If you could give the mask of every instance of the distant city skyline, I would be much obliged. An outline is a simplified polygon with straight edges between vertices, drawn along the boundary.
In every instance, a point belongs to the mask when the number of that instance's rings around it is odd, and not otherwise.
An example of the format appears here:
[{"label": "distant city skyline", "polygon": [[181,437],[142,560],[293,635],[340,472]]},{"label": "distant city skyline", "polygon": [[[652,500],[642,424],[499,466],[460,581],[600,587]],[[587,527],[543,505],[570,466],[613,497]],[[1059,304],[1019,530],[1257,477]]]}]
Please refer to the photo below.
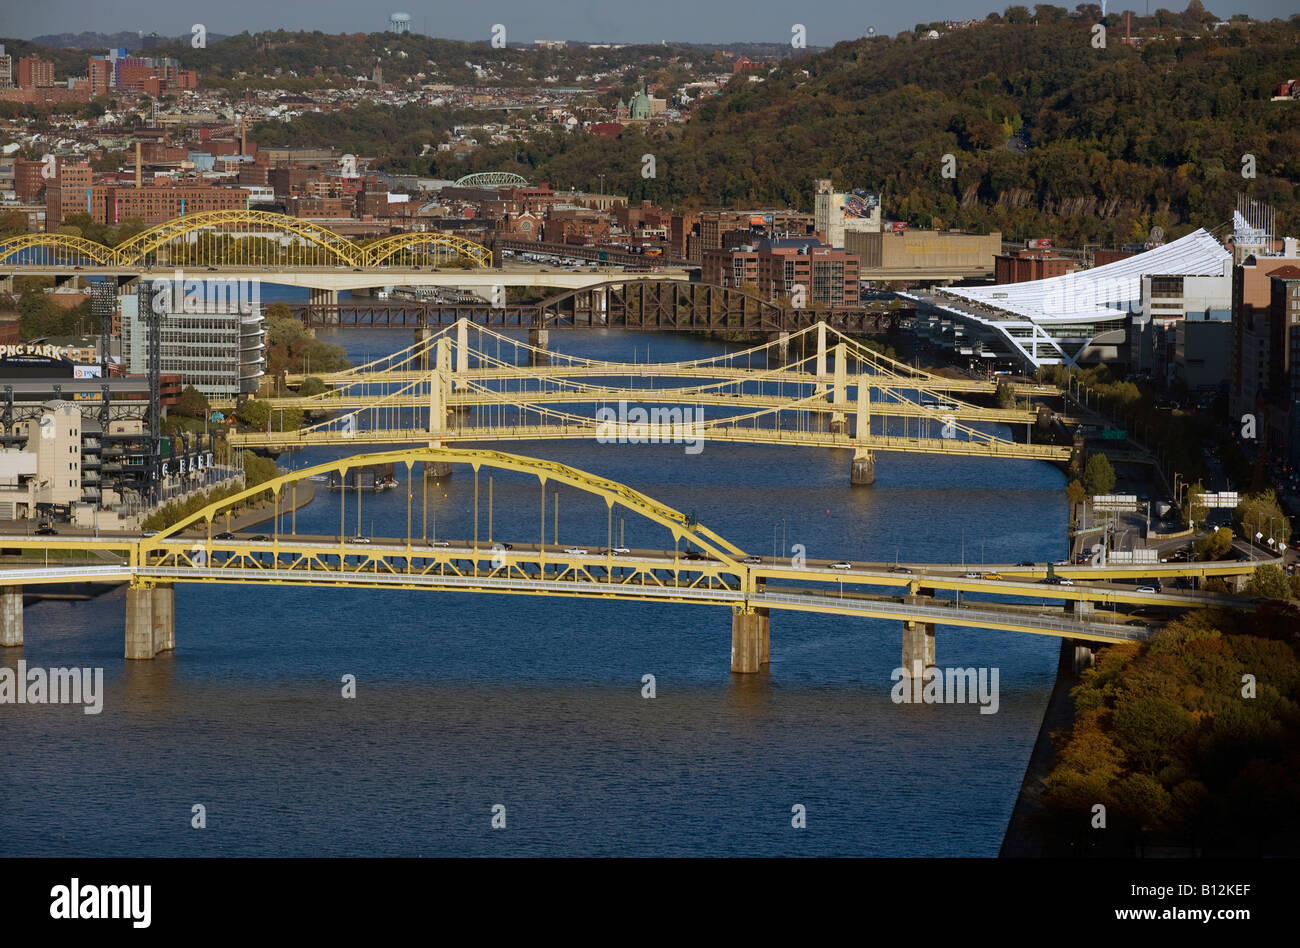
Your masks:
[{"label": "distant city skyline", "polygon": [[[793,23],[805,26],[808,46],[826,46],[865,35],[870,27],[879,35],[892,35],[921,23],[945,20],[981,19],[1012,4],[971,5],[967,0],[923,0],[914,4],[863,4],[858,0],[816,0],[796,6],[774,0],[657,0],[653,3],[627,5],[578,0],[556,4],[527,0],[504,0],[446,10],[426,2],[363,6],[337,0],[286,0],[273,4],[249,0],[227,0],[217,8],[205,0],[179,0],[162,4],[155,0],[120,0],[109,6],[98,0],[46,0],[42,4],[11,5],[0,14],[0,36],[25,39],[61,33],[140,31],[168,36],[188,35],[199,22],[211,33],[225,35],[272,30],[372,33],[386,30],[391,12],[410,13],[412,32],[451,40],[488,41],[493,24],[504,23],[509,43],[549,40],[631,43],[688,42],[701,43],[759,42],[789,43]],[[1294,0],[1234,0],[1230,6],[1207,1],[1205,7],[1224,18],[1242,12],[1260,19],[1285,18],[1295,13]],[[1109,12],[1152,10],[1146,1],[1108,0]],[[1183,10],[1187,3],[1167,2],[1154,5]],[[1056,4],[1073,10],[1075,3]]]}]

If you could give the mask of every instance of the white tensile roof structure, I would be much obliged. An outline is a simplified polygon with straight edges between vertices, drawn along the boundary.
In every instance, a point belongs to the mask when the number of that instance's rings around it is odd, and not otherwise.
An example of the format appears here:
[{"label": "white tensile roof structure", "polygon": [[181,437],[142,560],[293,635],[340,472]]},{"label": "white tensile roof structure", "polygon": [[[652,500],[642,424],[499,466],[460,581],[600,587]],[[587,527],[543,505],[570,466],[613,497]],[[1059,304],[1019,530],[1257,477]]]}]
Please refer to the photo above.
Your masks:
[{"label": "white tensile roof structure", "polygon": [[984,326],[1004,338],[1013,352],[1018,350],[1034,367],[1051,363],[1073,364],[1090,342],[1103,332],[1121,328],[1126,315],[1140,311],[1143,275],[1224,276],[1231,272],[1232,254],[1206,230],[1200,229],[1184,237],[1137,255],[1088,270],[1040,280],[991,286],[943,288],[942,294],[966,303],[958,308],[940,307]]}]

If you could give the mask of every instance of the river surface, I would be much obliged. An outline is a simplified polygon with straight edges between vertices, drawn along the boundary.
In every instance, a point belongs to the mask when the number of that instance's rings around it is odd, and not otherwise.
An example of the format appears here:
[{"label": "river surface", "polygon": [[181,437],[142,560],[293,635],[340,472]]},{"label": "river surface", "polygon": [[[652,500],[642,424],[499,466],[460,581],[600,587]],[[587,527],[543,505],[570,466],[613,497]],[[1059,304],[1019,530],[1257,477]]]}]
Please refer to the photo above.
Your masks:
[{"label": "river surface", "polygon": [[[0,652],[2,665],[103,667],[104,712],[91,716],[72,706],[0,704],[0,856],[856,855],[861,856],[996,856],[1054,679],[1058,642],[1050,637],[939,627],[938,664],[999,669],[999,711],[980,715],[978,705],[895,705],[890,674],[900,661],[899,622],[773,612],[770,669],[756,676],[731,676],[729,610],[712,607],[465,594],[184,585],[175,590],[177,650],[149,662],[124,662],[122,590],[83,603],[45,602],[26,609],[24,647]],[[875,486],[851,488],[848,452],[714,443],[691,455],[681,446],[545,442],[503,446],[614,478],[683,511],[755,554],[802,544],[808,557],[993,562],[1061,558],[1066,514],[1063,473],[1039,462],[880,455]],[[740,347],[668,334],[552,331],[551,348],[601,358],[679,361]],[[429,524],[417,467],[410,530],[454,538],[473,535],[473,476],[463,467],[429,493]],[[535,542],[539,531],[537,479],[499,472],[492,475],[494,537]],[[604,503],[562,488],[559,542],[602,547],[608,528]],[[407,528],[407,491],[365,497],[361,532],[401,537]],[[358,361],[409,345],[409,331],[357,330],[328,335]],[[299,531],[338,534],[339,496],[322,489],[297,518]],[[662,546],[663,532],[615,515],[627,546]],[[279,459],[296,468],[337,455],[315,450]],[[344,675],[356,675],[356,698],[341,697]],[[190,826],[196,803],[206,810],[206,829]],[[505,806],[505,829],[491,828],[497,804]],[[806,811],[806,829],[791,826],[796,804]],[[348,533],[357,528],[353,496],[347,498]],[[642,698],[645,675],[654,675],[656,697]],[[486,529],[487,470],[479,481]],[[548,488],[546,523],[551,532],[554,488]]]}]

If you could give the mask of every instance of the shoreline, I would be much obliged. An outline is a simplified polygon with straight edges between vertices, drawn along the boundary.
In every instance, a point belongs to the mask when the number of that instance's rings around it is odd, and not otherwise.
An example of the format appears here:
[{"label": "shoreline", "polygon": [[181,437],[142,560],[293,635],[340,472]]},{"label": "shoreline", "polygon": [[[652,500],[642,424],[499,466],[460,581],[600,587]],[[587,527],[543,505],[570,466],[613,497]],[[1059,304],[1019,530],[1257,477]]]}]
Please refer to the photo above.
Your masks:
[{"label": "shoreline", "polygon": [[1042,858],[1045,854],[1042,842],[1029,831],[1028,823],[1041,809],[1041,799],[1045,779],[1054,765],[1056,756],[1051,734],[1068,728],[1074,721],[1074,701],[1070,693],[1078,680],[1074,672],[1074,647],[1071,640],[1062,639],[1055,681],[1004,836],[997,858]]}]

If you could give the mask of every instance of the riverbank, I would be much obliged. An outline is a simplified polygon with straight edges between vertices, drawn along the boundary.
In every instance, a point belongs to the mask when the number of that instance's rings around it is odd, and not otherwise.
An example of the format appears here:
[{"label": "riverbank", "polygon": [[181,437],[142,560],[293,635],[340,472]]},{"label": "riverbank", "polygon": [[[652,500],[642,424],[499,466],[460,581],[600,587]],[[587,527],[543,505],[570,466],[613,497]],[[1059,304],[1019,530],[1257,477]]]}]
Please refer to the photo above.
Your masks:
[{"label": "riverbank", "polygon": [[1050,696],[999,854],[999,858],[1035,858],[1044,856],[1042,842],[1030,829],[1029,822],[1042,809],[1041,798],[1047,777],[1055,763],[1055,750],[1052,740],[1052,733],[1070,728],[1074,719],[1074,701],[1070,693],[1077,681],[1074,670],[1074,643],[1062,638],[1055,685]]}]

